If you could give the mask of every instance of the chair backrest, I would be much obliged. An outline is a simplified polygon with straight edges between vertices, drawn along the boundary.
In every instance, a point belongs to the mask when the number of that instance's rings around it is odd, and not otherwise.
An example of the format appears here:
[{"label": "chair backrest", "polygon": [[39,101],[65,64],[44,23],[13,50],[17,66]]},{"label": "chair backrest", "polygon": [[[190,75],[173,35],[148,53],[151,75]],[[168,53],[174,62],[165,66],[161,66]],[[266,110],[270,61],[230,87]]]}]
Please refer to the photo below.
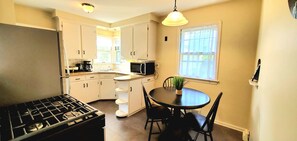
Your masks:
[{"label": "chair backrest", "polygon": [[217,111],[220,101],[221,98],[223,94],[221,91],[220,93],[217,97],[214,103],[206,117],[205,123],[203,124],[201,129],[205,129],[204,128],[207,124],[208,130],[208,131],[212,131],[213,129],[214,122],[216,115]]},{"label": "chair backrest", "polygon": [[153,108],[152,107],[152,105],[146,91],[144,86],[142,86],[143,90],[144,98],[146,108],[147,116],[148,114],[149,109]]},{"label": "chair backrest", "polygon": [[171,76],[167,78],[166,78],[163,83],[163,87],[166,88],[174,88],[173,83],[173,78],[175,77]]}]

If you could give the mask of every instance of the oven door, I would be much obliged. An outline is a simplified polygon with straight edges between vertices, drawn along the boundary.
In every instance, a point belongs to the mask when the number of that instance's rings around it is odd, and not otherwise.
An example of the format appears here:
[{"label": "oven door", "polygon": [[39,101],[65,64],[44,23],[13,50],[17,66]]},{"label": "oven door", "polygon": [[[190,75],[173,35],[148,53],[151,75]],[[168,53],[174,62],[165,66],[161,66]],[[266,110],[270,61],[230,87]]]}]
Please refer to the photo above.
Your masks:
[{"label": "oven door", "polygon": [[23,141],[37,141],[35,140],[44,141],[52,141],[57,140],[57,141],[61,140],[66,141],[84,141],[82,140],[91,141],[103,141],[105,140],[104,133],[105,120],[105,116],[99,116],[94,118],[83,121],[80,122],[71,126],[67,126],[67,125],[54,128],[45,132],[36,135],[26,139]]}]

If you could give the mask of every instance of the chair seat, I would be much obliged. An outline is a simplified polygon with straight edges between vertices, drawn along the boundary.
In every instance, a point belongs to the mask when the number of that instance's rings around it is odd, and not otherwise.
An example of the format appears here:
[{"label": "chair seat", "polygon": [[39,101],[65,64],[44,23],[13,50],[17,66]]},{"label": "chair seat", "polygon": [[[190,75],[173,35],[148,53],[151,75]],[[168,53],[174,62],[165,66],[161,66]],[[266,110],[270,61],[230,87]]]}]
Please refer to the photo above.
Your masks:
[{"label": "chair seat", "polygon": [[149,118],[160,119],[162,119],[170,117],[171,113],[169,109],[163,106],[153,105],[151,109],[148,110],[148,114]]},{"label": "chair seat", "polygon": [[[187,113],[185,116],[187,119],[187,123],[188,121],[193,130],[197,131],[201,131],[201,128],[204,123],[205,123],[206,119],[206,117],[200,114],[196,113],[195,113],[189,112],[191,113]],[[208,127],[207,124],[206,124],[203,130],[203,131],[207,132],[208,131]]]},{"label": "chair seat", "polygon": [[204,140],[207,141],[207,136],[209,136],[211,140],[212,141],[213,141],[212,133],[213,129],[213,127],[216,115],[220,100],[223,94],[222,91],[217,97],[209,112],[206,117],[200,114],[196,113],[187,113],[185,116],[185,117],[187,121],[191,126],[190,126],[193,130],[197,132],[196,137],[195,135],[195,140],[199,139],[198,138],[199,133],[205,134],[204,135]]}]

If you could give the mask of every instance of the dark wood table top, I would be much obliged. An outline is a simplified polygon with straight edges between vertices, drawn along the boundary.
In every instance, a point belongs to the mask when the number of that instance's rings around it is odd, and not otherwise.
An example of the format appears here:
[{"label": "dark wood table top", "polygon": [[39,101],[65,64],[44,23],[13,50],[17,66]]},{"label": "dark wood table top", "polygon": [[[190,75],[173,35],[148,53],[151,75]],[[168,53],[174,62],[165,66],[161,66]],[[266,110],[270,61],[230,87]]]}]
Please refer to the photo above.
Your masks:
[{"label": "dark wood table top", "polygon": [[175,89],[173,88],[166,88],[161,87],[151,90],[149,94],[152,100],[161,105],[174,108],[183,109],[194,109],[203,107],[209,103],[210,102],[210,98],[208,95],[201,91],[188,88],[183,88],[182,91],[182,95],[176,95]]}]

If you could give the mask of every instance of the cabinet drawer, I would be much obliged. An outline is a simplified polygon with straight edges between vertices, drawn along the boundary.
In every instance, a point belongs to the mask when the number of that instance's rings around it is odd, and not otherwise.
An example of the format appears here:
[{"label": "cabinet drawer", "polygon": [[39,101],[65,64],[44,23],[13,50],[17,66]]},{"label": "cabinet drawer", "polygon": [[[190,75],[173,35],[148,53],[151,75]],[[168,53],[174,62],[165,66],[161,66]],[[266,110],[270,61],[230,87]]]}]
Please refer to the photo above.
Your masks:
[{"label": "cabinet drawer", "polygon": [[70,77],[70,81],[73,82],[80,81],[84,81],[85,80],[85,76],[72,76],[74,77]]},{"label": "cabinet drawer", "polygon": [[115,76],[115,74],[100,74],[99,77],[102,78],[109,79],[113,79]]},{"label": "cabinet drawer", "polygon": [[154,81],[154,77],[152,76],[148,77],[146,77],[142,79],[142,83],[145,83]]},{"label": "cabinet drawer", "polygon": [[86,76],[86,80],[98,79],[98,75],[86,75],[85,78]]}]

